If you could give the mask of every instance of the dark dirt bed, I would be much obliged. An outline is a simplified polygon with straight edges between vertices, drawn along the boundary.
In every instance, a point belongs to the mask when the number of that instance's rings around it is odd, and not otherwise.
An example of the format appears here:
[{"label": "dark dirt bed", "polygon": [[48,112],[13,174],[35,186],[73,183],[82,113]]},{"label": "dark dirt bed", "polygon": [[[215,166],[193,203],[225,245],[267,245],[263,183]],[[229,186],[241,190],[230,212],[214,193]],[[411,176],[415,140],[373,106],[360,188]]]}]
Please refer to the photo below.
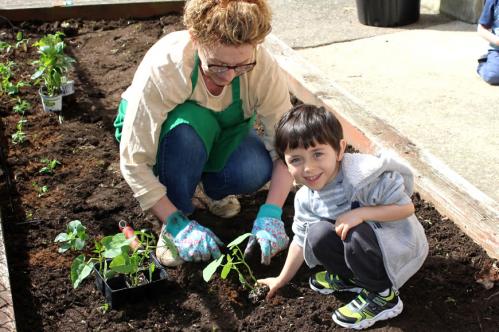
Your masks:
[{"label": "dark dirt bed", "polygon": [[[78,290],[73,290],[69,278],[69,268],[75,253],[59,254],[53,240],[70,220],[79,219],[86,225],[92,237],[116,233],[118,221],[122,219],[135,223],[136,228],[151,228],[157,231],[159,226],[150,214],[142,212],[119,172],[118,144],[114,141],[112,123],[121,94],[131,81],[135,70],[146,50],[162,35],[182,28],[179,17],[174,15],[147,20],[91,21],[69,20],[63,29],[60,23],[25,22],[16,24],[33,42],[46,33],[64,30],[69,53],[78,60],[72,74],[76,82],[76,93],[64,100],[63,112],[64,122],[59,124],[57,116],[42,112],[36,87],[23,88],[19,96],[30,101],[34,107],[26,113],[28,141],[14,146],[10,140],[19,116],[11,111],[15,100],[0,95],[0,162],[0,201],[18,331],[194,331],[234,330],[247,331],[312,331],[341,330],[331,319],[332,310],[351,299],[353,295],[325,296],[314,293],[308,286],[309,271],[304,267],[290,284],[282,289],[273,300],[253,305],[234,277],[224,282],[217,277],[207,285],[203,280],[201,272],[206,264],[188,264],[168,270],[169,280],[162,291],[141,301],[131,300],[125,307],[102,313],[103,297],[96,291],[91,276]],[[371,330],[384,331],[499,331],[499,295],[497,287],[488,290],[476,280],[495,272],[492,259],[450,221],[414,194],[417,214],[425,229],[430,243],[430,253],[423,267],[400,291],[406,308],[401,315],[392,320],[376,324]],[[227,220],[219,219],[201,208],[192,217],[213,229],[226,244],[240,234],[250,231],[258,206],[265,200],[265,190],[255,194],[241,197],[242,211],[237,217]],[[15,79],[28,80],[35,68],[30,63],[37,57],[34,48],[30,47],[27,52],[15,51],[9,55],[1,54],[1,61],[16,60]],[[283,264],[286,254],[279,254],[268,268],[251,261],[256,277],[276,276]],[[42,158],[58,159],[62,164],[52,176],[39,174]],[[291,193],[284,208],[284,219],[290,236],[293,211],[293,197]],[[11,43],[15,42],[15,32],[5,24],[0,27],[0,39]],[[39,198],[32,182],[49,187],[49,192]]]}]

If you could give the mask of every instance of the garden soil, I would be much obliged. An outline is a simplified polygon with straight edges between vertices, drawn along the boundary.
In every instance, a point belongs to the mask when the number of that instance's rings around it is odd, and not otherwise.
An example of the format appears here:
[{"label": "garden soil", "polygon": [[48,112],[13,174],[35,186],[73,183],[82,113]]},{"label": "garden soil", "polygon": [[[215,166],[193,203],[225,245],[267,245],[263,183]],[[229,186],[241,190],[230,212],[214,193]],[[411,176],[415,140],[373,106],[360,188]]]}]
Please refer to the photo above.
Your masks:
[{"label": "garden soil", "polygon": [[[289,285],[281,289],[274,299],[253,304],[247,298],[248,292],[240,286],[234,274],[224,281],[217,276],[208,284],[202,280],[202,270],[207,263],[192,263],[168,269],[169,277],[162,290],[142,300],[131,298],[123,307],[107,311],[103,310],[104,299],[95,289],[92,276],[77,290],[72,289],[69,277],[70,265],[76,253],[58,254],[54,238],[71,220],[78,219],[85,224],[91,237],[96,238],[116,233],[120,219],[131,222],[138,228],[148,228],[157,232],[160,228],[153,216],[141,210],[131,191],[120,175],[118,145],[114,139],[112,124],[121,94],[131,82],[135,70],[148,48],[164,34],[183,28],[179,16],[167,16],[143,21],[109,21],[25,22],[16,24],[30,40],[30,44],[46,33],[65,31],[69,54],[77,60],[72,74],[76,82],[76,94],[64,98],[62,125],[55,114],[43,113],[35,86],[22,88],[19,96],[31,102],[33,107],[25,114],[27,141],[16,145],[10,140],[20,116],[11,111],[16,99],[0,95],[0,144],[1,150],[0,201],[18,331],[234,331],[308,331],[343,330],[330,319],[333,310],[353,298],[353,294],[323,296],[315,293],[308,287],[308,277],[314,272],[303,267]],[[430,245],[430,253],[423,267],[400,291],[405,308],[402,314],[394,319],[376,324],[371,329],[378,331],[499,331],[499,295],[497,287],[491,287],[498,276],[491,258],[448,219],[442,216],[429,203],[422,201],[416,193],[414,197],[417,214],[426,231]],[[259,205],[264,202],[266,191],[260,191],[253,195],[241,196],[242,212],[236,217],[226,220],[215,217],[204,209],[198,209],[192,217],[216,232],[225,243],[250,230]],[[29,47],[27,53],[20,49],[1,54],[1,61],[9,59],[16,62],[13,81],[27,80],[35,70],[31,63],[36,57],[36,49]],[[249,261],[257,277],[277,276],[286,257],[283,253],[273,259],[270,266],[263,266],[253,259]],[[43,158],[56,159],[62,162],[53,175],[39,174]],[[285,204],[283,218],[290,236],[293,213],[293,193]],[[15,30],[5,24],[0,29],[0,40],[15,43]],[[35,187],[48,186],[48,192],[39,197]]]}]

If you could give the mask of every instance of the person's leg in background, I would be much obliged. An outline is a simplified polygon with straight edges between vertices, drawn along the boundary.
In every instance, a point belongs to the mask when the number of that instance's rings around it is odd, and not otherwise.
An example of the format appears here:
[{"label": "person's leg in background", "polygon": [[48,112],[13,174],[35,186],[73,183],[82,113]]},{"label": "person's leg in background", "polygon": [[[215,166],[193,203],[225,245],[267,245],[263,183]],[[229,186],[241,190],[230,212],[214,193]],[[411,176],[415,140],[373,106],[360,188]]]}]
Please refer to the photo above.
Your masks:
[{"label": "person's leg in background", "polygon": [[477,70],[478,74],[488,83],[492,85],[499,85],[499,51],[489,51],[486,59],[479,59],[479,64]]}]

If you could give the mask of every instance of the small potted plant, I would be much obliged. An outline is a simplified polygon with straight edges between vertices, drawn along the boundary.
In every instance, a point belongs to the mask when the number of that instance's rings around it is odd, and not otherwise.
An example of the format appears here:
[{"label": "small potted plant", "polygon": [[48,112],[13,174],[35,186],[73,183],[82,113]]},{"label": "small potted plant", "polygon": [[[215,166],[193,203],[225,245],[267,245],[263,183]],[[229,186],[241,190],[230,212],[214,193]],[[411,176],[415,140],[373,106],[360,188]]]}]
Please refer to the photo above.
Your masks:
[{"label": "small potted plant", "polygon": [[[36,72],[32,75],[31,79],[38,81],[43,80],[39,91],[42,101],[44,111],[62,111],[62,95],[67,94],[74,89],[71,87],[67,87],[67,74],[75,60],[64,53],[65,44],[61,37],[65,35],[60,32],[53,34],[48,34],[35,43],[34,46],[38,47],[39,59],[32,63],[37,66]],[[66,86],[63,89],[65,82]]]},{"label": "small potted plant", "polygon": [[[95,241],[94,255],[88,259],[82,254],[76,257],[72,263],[70,276],[74,289],[94,271],[96,275],[95,285],[105,297],[107,302],[112,309],[134,298],[144,297],[148,292],[155,291],[161,285],[160,281],[166,280],[167,276],[166,271],[157,260],[153,251],[155,240],[153,235],[143,230],[134,232],[135,236],[128,238],[122,233],[104,237],[99,241]],[[136,241],[140,244],[135,249],[130,245]]]}]

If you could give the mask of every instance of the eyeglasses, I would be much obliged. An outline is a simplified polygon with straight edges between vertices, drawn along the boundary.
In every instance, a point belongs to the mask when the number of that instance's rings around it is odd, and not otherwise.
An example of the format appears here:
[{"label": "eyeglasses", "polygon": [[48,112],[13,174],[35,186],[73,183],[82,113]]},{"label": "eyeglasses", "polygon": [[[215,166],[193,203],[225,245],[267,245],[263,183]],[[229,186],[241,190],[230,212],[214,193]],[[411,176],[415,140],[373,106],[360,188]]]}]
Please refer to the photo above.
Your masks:
[{"label": "eyeglasses", "polygon": [[234,70],[236,74],[242,74],[250,71],[255,67],[256,63],[256,61],[254,61],[254,62],[246,64],[232,66],[226,65],[220,65],[208,64],[207,66],[208,71],[215,74],[220,74],[225,73],[230,69]]},{"label": "eyeglasses", "polygon": [[[223,74],[230,70],[234,70],[237,76],[250,71],[255,67],[256,63],[256,59],[255,61],[250,63],[238,65],[224,65],[208,64],[201,61],[202,68],[205,72],[209,72],[213,74]],[[253,58],[257,59],[256,58],[256,49],[255,47]],[[205,60],[207,55],[204,55]]]}]

